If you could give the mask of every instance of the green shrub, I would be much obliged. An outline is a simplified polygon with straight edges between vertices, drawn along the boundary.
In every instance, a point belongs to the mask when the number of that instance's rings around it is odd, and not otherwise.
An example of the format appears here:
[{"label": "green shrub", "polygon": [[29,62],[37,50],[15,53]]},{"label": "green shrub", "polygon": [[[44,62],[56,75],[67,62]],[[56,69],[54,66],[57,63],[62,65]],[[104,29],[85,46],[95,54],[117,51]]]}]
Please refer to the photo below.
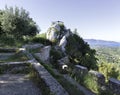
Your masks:
[{"label": "green shrub", "polygon": [[53,47],[50,51],[51,60],[49,61],[57,68],[59,68],[59,65],[58,67],[57,61],[63,57],[63,56],[62,52],[59,51],[54,49]]},{"label": "green shrub", "polygon": [[46,39],[46,33],[41,33],[43,34],[38,34],[35,36],[41,38]]},{"label": "green shrub", "polygon": [[13,37],[7,36],[8,37],[4,36],[0,36],[0,44],[1,42],[4,46],[4,44],[12,46],[15,45],[15,39]]},{"label": "green shrub", "polygon": [[95,93],[99,93],[98,88],[99,88],[97,83],[94,79],[94,77],[88,74],[89,75],[84,76],[83,81],[84,79],[83,85],[84,83],[84,86],[91,90]]},{"label": "green shrub", "polygon": [[[70,35],[67,39],[67,44],[65,48],[66,48],[66,53],[71,57],[75,63],[82,65],[88,68],[89,69],[97,69],[97,60],[95,56],[96,51],[95,50],[90,48],[88,44],[80,37],[78,36],[80,35],[74,34],[72,35]],[[74,60],[77,59],[77,62],[75,61]]]},{"label": "green shrub", "polygon": [[115,64],[109,63],[102,63],[100,64],[99,65],[99,72],[103,74],[105,77],[107,82],[108,80],[108,79],[112,77],[118,79],[119,79],[120,75],[120,71],[119,67]]},{"label": "green shrub", "polygon": [[33,37],[31,40],[31,42],[36,43],[40,43],[46,45],[51,45],[53,43],[48,40],[40,37]]},{"label": "green shrub", "polygon": [[50,54],[50,56],[54,57],[51,59],[58,60],[61,58],[62,58],[62,53],[54,49],[51,49]]}]

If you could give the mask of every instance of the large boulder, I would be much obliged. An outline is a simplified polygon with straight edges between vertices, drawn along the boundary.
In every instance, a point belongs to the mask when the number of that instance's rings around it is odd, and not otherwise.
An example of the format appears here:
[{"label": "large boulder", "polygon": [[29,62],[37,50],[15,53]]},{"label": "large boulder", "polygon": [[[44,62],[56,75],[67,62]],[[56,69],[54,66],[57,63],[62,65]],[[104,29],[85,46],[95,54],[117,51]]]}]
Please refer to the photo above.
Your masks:
[{"label": "large boulder", "polygon": [[53,22],[49,29],[48,30],[46,36],[47,39],[53,42],[57,40],[58,40],[58,39],[60,35],[59,36],[61,28],[60,26],[60,22]]},{"label": "large boulder", "polygon": [[46,35],[47,39],[51,41],[52,42],[56,41],[57,37],[57,32],[54,28],[50,28]]},{"label": "large boulder", "polygon": [[51,46],[46,46],[42,48],[41,47],[40,53],[35,53],[35,56],[39,58],[42,62],[49,62],[50,56],[50,54]]}]

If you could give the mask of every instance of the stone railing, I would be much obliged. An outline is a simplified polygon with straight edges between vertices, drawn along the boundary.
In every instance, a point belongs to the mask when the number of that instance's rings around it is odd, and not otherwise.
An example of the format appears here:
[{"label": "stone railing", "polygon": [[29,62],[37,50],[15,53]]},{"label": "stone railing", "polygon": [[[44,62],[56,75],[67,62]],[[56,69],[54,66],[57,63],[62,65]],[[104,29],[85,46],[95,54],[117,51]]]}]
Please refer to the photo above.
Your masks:
[{"label": "stone railing", "polygon": [[96,71],[87,71],[89,70],[85,67],[79,65],[75,65],[73,72],[78,78],[81,78],[81,75],[83,78],[84,75],[89,74],[93,76],[95,78],[93,78],[96,82],[98,85],[98,86],[103,87],[103,86],[106,87],[110,92],[111,90],[113,94],[114,92],[114,95],[120,95],[120,81],[116,79],[112,78],[109,79],[108,84],[105,83],[105,79],[104,75]]}]

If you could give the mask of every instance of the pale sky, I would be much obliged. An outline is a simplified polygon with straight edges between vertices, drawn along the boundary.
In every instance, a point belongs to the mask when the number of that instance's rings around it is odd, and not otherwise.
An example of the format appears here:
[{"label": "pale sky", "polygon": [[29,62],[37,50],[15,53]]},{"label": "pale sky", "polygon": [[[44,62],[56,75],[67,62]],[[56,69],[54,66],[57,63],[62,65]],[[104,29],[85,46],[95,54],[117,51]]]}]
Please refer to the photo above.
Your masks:
[{"label": "pale sky", "polygon": [[116,41],[120,42],[120,0],[0,0],[0,9],[4,9],[5,5],[9,6],[13,6],[13,7],[17,6],[21,8],[22,7],[28,11],[29,11],[30,15],[39,26],[42,32],[46,32],[52,21],[63,21],[67,28],[69,28],[73,31],[76,27],[77,29],[79,34],[82,38],[99,39],[105,40]]}]

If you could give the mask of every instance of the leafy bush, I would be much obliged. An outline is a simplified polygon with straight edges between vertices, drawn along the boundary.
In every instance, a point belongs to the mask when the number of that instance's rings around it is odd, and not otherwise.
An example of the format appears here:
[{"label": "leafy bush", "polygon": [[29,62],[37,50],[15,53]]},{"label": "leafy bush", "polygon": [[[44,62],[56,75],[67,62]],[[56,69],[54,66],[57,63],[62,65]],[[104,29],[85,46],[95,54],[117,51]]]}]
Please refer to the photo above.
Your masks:
[{"label": "leafy bush", "polygon": [[0,37],[1,35],[4,36],[2,35],[7,36],[11,36],[16,39],[20,39],[24,36],[35,36],[38,32],[39,34],[39,30],[38,27],[35,22],[34,22],[32,18],[29,17],[29,13],[27,12],[26,11],[26,10],[22,8],[20,9],[17,7],[14,8],[12,7],[9,8],[7,7],[6,6],[4,10],[0,10]]},{"label": "leafy bush", "polygon": [[99,72],[100,72],[105,76],[106,80],[107,82],[109,78],[112,77],[118,79],[120,76],[120,71],[119,67],[115,64],[109,63],[103,63],[99,64]]},{"label": "leafy bush", "polygon": [[67,45],[66,46],[67,54],[74,60],[76,60],[76,61],[73,62],[77,63],[75,62],[77,61],[78,64],[85,66],[89,69],[97,69],[97,60],[95,56],[96,51],[95,50],[90,48],[88,44],[86,42],[85,43],[83,39],[76,34],[72,34],[74,35],[70,35],[67,39]]},{"label": "leafy bush", "polygon": [[50,52],[51,59],[51,63],[55,66],[58,67],[57,63],[56,65],[57,61],[57,60],[61,59],[63,56],[63,54],[59,51],[54,48],[52,48]]},{"label": "leafy bush", "polygon": [[31,40],[31,42],[44,44],[45,45],[51,45],[53,43],[48,40],[41,37],[33,37]]},{"label": "leafy bush", "polygon": [[83,85],[84,83],[84,86],[88,88],[94,92],[94,93],[98,93],[99,92],[98,89],[99,88],[97,83],[94,79],[94,77],[88,74],[89,75],[84,76],[83,81],[84,79]]}]

